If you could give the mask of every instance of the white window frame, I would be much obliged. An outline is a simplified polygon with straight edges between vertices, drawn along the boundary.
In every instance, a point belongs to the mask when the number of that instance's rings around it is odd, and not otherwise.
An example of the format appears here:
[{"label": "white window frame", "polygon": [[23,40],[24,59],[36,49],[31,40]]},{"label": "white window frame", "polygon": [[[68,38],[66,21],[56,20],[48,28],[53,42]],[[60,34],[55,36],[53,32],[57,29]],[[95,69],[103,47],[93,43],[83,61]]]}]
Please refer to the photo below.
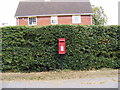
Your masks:
[{"label": "white window frame", "polygon": [[[75,24],[81,23],[81,15],[73,15],[72,18],[72,23]],[[76,21],[76,18],[78,18],[78,21]]]},{"label": "white window frame", "polygon": [[19,18],[16,18],[16,25],[19,25]]},{"label": "white window frame", "polygon": [[[28,25],[37,25],[37,17],[28,17]],[[34,23],[30,24],[29,21],[30,18],[35,18],[36,19],[36,23]]]},{"label": "white window frame", "polygon": [[90,16],[91,18],[90,17],[91,21],[91,25],[93,25],[92,16]]},{"label": "white window frame", "polygon": [[[51,24],[53,25],[54,24],[58,24],[58,17],[56,16],[51,16]],[[55,20],[55,23],[53,23],[53,20]]]}]

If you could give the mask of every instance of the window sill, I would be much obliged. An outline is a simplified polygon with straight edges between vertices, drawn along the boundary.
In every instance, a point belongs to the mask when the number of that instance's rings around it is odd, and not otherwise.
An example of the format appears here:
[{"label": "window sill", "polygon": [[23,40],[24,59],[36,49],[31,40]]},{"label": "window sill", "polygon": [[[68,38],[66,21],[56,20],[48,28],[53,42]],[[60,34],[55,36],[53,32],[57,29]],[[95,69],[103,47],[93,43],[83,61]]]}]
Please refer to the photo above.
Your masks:
[{"label": "window sill", "polygon": [[36,26],[38,24],[34,24],[32,25],[28,25],[31,26]]},{"label": "window sill", "polygon": [[74,24],[81,24],[81,22],[77,23],[71,23]]},{"label": "window sill", "polygon": [[55,24],[50,24],[53,25],[57,25],[59,23]]}]

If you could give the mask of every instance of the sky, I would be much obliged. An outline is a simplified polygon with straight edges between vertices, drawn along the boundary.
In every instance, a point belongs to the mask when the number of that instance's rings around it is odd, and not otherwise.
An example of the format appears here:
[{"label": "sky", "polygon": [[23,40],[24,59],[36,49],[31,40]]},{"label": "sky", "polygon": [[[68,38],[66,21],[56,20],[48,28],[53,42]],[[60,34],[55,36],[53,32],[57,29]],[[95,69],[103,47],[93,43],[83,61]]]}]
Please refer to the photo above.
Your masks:
[{"label": "sky", "polygon": [[[0,0],[0,13],[1,11],[0,18],[0,25],[1,27],[1,23],[8,23],[7,25],[13,26],[16,25],[16,20],[14,16],[18,5],[20,0]],[[108,21],[107,25],[118,25],[118,3],[120,0],[90,0],[91,4],[92,5],[99,6],[103,6],[101,7],[105,10],[104,11],[106,14],[108,18]]]}]

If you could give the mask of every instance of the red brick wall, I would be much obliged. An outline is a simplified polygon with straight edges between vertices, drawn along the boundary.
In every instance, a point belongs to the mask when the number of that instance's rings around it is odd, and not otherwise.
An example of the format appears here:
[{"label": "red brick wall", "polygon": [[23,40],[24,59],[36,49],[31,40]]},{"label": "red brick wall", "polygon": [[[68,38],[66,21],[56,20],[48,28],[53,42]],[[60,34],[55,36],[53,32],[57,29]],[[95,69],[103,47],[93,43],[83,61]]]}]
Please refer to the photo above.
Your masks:
[{"label": "red brick wall", "polygon": [[18,23],[16,24],[21,25],[28,25],[28,18],[26,17],[22,18],[18,18],[17,20],[19,21],[17,21]]},{"label": "red brick wall", "polygon": [[[37,25],[42,26],[47,25],[51,25],[51,16],[40,16],[38,17],[37,18]],[[68,15],[70,16],[58,16],[58,24],[72,24],[72,16]],[[92,16],[88,15],[81,15],[81,23],[78,25],[91,25],[91,22]],[[28,19],[26,16],[23,20],[23,18],[18,18],[18,25],[28,25]]]},{"label": "red brick wall", "polygon": [[93,16],[87,15],[82,15],[81,18],[81,25],[91,25],[92,23],[92,19],[91,21],[92,17]]},{"label": "red brick wall", "polygon": [[42,17],[37,17],[37,25],[43,26],[46,25],[51,25],[51,17],[49,16],[40,16]]},{"label": "red brick wall", "polygon": [[72,24],[72,16],[58,16],[58,24]]},{"label": "red brick wall", "polygon": [[[72,16],[58,16],[58,24],[73,24],[72,21]],[[88,15],[81,15],[81,23],[77,24],[80,25],[91,25],[91,22],[92,16]]]}]

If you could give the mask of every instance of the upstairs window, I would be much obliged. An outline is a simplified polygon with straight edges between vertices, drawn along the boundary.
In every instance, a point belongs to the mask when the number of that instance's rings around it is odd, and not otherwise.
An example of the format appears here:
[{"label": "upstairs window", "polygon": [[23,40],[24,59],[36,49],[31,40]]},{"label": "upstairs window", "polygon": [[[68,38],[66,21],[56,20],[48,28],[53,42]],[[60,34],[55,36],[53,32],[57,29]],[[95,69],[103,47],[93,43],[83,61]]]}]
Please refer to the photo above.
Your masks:
[{"label": "upstairs window", "polygon": [[81,16],[77,15],[73,15],[75,16],[72,16],[72,23],[77,24],[77,23],[81,23]]},{"label": "upstairs window", "polygon": [[58,17],[56,16],[51,16],[51,24],[58,24]]},{"label": "upstairs window", "polygon": [[29,20],[29,25],[37,25],[37,22],[35,21],[37,21],[36,18],[37,17],[30,17]]}]

